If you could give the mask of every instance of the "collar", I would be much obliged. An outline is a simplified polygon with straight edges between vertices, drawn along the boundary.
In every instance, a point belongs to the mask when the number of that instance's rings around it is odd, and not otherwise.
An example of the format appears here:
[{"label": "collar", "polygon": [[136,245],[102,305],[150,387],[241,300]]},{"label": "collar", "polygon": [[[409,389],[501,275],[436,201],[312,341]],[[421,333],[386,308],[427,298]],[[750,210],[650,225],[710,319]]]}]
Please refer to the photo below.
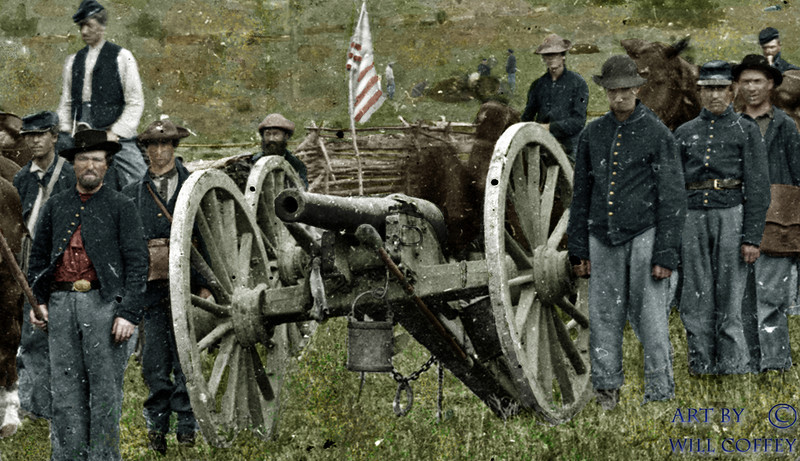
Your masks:
[{"label": "collar", "polygon": [[170,179],[177,176],[178,172],[177,167],[177,162],[173,167],[173,168],[166,172],[160,175],[156,175],[152,173],[152,171],[148,168],[148,175],[151,179],[156,180],[166,179]]},{"label": "collar", "polygon": [[637,121],[646,115],[647,111],[649,111],[644,104],[641,104],[641,101],[637,98],[636,103],[634,110],[631,114],[627,119],[623,121],[619,121],[611,109],[607,113],[608,118],[612,121],[615,125],[620,126],[626,125]]},{"label": "collar", "polygon": [[102,39],[97,45],[93,46],[91,46],[87,45],[90,51],[99,51],[104,46],[107,41],[104,39]]},{"label": "collar", "polygon": [[718,120],[726,118],[731,116],[735,114],[732,103],[731,103],[721,115],[717,115],[704,108],[701,110],[700,117],[705,120]]}]

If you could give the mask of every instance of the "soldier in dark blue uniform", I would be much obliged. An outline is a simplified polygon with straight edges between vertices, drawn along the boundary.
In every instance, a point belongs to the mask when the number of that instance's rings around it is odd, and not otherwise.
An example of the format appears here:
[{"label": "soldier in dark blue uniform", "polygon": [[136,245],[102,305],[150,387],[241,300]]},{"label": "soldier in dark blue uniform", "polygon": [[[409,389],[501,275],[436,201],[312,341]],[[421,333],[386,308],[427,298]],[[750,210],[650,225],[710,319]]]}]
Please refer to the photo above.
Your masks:
[{"label": "soldier in dark blue uniform", "polygon": [[[147,425],[150,448],[162,454],[167,452],[166,435],[169,431],[170,416],[174,412],[177,417],[177,439],[180,444],[193,445],[197,428],[186,387],[186,379],[179,362],[171,318],[168,274],[155,270],[152,259],[156,253],[151,252],[151,268],[144,297],[145,314],[143,322],[144,344],[142,359],[143,376],[150,392],[144,404],[144,413]],[[152,122],[145,131],[138,135],[139,144],[144,148],[149,159],[149,171],[136,183],[128,186],[122,191],[133,200],[141,218],[148,246],[167,245],[170,236],[171,220],[178,194],[189,173],[180,160],[174,154],[180,140],[190,135],[188,130],[168,120]],[[200,296],[208,297],[211,293],[206,290]]]},{"label": "soldier in dark blue uniform", "polygon": [[781,43],[778,29],[768,27],[760,31],[759,36],[759,43],[762,49],[763,54],[767,59],[771,65],[777,69],[782,73],[788,70],[796,70],[800,68],[785,61],[781,56]]},{"label": "soldier in dark blue uniform", "polygon": [[[51,195],[75,188],[76,180],[72,165],[62,157],[56,155],[55,148],[58,138],[58,117],[54,112],[44,111],[24,117],[21,133],[32,154],[32,159],[14,176],[14,184],[21,198],[23,217],[30,236],[34,235],[36,223],[42,208]],[[28,311],[32,308],[26,300],[24,310],[22,335],[17,363],[19,371],[20,396],[21,408],[38,417],[50,418],[51,412],[50,371],[47,335],[42,331],[33,327],[28,319]],[[23,267],[27,267],[27,250],[23,257]]]},{"label": "soldier in dark blue uniform", "polygon": [[686,206],[681,169],[673,136],[651,111],[637,100],[638,88],[646,81],[638,75],[635,63],[629,56],[620,55],[609,58],[603,65],[601,74],[592,78],[605,89],[611,111],[591,123],[582,131],[577,145],[574,183],[575,187],[568,228],[568,248],[574,272],[579,276],[589,276],[589,314],[592,328],[590,338],[592,381],[600,405],[606,410],[616,407],[623,382],[622,349],[624,325],[629,320],[644,349],[645,402],[670,399],[675,395],[667,312],[664,308],[668,292],[667,280],[678,264],[681,235]]},{"label": "soldier in dark blue uniform", "polygon": [[589,93],[587,84],[578,73],[567,70],[565,65],[566,53],[572,46],[571,42],[555,34],[545,37],[543,44],[538,47],[535,53],[541,55],[548,71],[532,83],[528,91],[526,107],[521,117],[522,122],[531,121],[545,125],[553,136],[560,142],[569,158],[574,161],[575,157],[574,151],[578,137],[586,122]]},{"label": "soldier in dark blue uniform", "polygon": [[29,278],[33,292],[45,313],[44,321],[31,317],[33,325],[48,328],[49,351],[59,351],[50,355],[52,393],[51,446],[54,460],[82,459],[115,461],[121,459],[119,448],[119,419],[121,415],[124,366],[127,356],[127,343],[142,315],[141,297],[145,289],[148,255],[138,214],[129,212],[134,205],[129,198],[102,184],[112,156],[121,149],[118,142],[108,140],[106,131],[88,130],[75,134],[75,147],[59,153],[73,164],[77,182],[76,187],[52,196],[45,205],[38,222],[30,257]]},{"label": "soldier in dark blue uniform", "polygon": [[679,127],[675,132],[682,160],[689,208],[682,243],[683,284],[680,311],[687,334],[689,369],[694,374],[728,374],[749,372],[749,357],[742,324],[742,305],[748,264],[753,264],[760,254],[759,248],[770,198],[765,146],[757,125],[748,117],[735,113],[732,104],[733,96],[731,67],[726,61],[711,61],[701,66],[698,81],[703,109],[698,117]]}]

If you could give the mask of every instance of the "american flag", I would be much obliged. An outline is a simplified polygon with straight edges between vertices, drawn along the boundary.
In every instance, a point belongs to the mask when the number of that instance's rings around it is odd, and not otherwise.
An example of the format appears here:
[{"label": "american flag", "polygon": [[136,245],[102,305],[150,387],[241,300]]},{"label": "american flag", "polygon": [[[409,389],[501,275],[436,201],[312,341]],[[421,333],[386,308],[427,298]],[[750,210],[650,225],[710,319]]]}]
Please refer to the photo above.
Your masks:
[{"label": "american flag", "polygon": [[380,80],[374,67],[371,35],[368,22],[368,14],[366,8],[366,0],[362,4],[360,15],[350,43],[346,68],[349,74],[349,84],[351,116],[356,122],[365,123],[375,111],[383,104],[385,97],[381,91]]}]

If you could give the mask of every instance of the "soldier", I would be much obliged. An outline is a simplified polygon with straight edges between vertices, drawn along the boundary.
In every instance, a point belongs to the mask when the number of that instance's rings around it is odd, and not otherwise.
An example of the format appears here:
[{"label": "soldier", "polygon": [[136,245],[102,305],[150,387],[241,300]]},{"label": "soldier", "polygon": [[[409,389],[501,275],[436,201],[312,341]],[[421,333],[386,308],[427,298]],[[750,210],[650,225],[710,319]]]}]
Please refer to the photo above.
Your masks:
[{"label": "soldier", "polygon": [[[26,142],[33,157],[14,177],[14,185],[18,191],[21,199],[23,216],[29,235],[34,235],[37,221],[42,208],[50,196],[75,187],[76,181],[72,166],[62,156],[56,156],[55,148],[58,137],[58,116],[54,112],[44,111],[24,117],[20,133]],[[43,331],[34,328],[28,319],[28,311],[32,308],[26,300],[24,310],[22,336],[18,358],[21,408],[38,417],[50,418],[51,414],[50,370],[47,335]],[[23,256],[22,266],[27,267],[27,250]]]},{"label": "soldier", "polygon": [[274,155],[281,156],[295,169],[308,189],[307,170],[305,164],[287,149],[288,141],[295,131],[295,124],[280,114],[274,113],[265,117],[258,127],[262,150],[250,156],[244,156],[226,167],[226,171],[235,181],[240,189],[244,189],[250,171],[255,163],[262,157]]},{"label": "soldier", "polygon": [[509,87],[509,92],[513,95],[515,91],[516,87],[516,74],[517,70],[516,63],[516,58],[513,49],[508,48],[507,51],[508,55],[506,63],[506,67],[507,79]]},{"label": "soldier", "polygon": [[651,111],[637,100],[638,89],[644,82],[631,58],[623,54],[608,59],[593,80],[604,88],[611,111],[591,123],[581,132],[577,146],[574,182],[575,186],[568,228],[569,255],[576,276],[589,277],[589,303],[592,383],[603,410],[610,410],[616,406],[624,379],[622,363],[623,328],[629,320],[644,349],[645,402],[670,399],[675,396],[667,313],[664,307],[668,291],[667,280],[677,265],[686,203],[681,187],[683,180],[673,136]]},{"label": "soldier", "polygon": [[727,374],[747,372],[749,359],[742,325],[742,304],[748,264],[752,264],[759,256],[766,211],[769,204],[769,183],[765,147],[757,125],[749,118],[735,113],[732,105],[733,95],[731,67],[726,61],[710,61],[700,68],[698,84],[703,109],[698,117],[680,126],[675,132],[682,160],[689,208],[682,243],[683,283],[680,312],[687,334],[689,369],[693,374]]},{"label": "soldier", "polygon": [[781,56],[781,43],[778,29],[767,27],[759,32],[759,43],[762,49],[762,53],[768,61],[770,65],[776,68],[782,73],[788,70],[795,70],[800,68],[785,61]]},{"label": "soldier", "polygon": [[136,62],[130,51],[105,40],[105,36],[108,14],[104,7],[94,0],[83,0],[72,19],[79,26],[82,38],[87,46],[67,58],[64,66],[62,93],[58,110],[61,131],[74,135],[80,122],[92,128],[107,131],[110,139],[118,139],[123,149],[115,156],[114,162],[120,189],[126,185],[138,181],[147,168],[134,139],[144,107],[142,86]]},{"label": "soldier", "polygon": [[52,393],[51,447],[54,459],[119,460],[119,419],[121,415],[124,363],[127,358],[126,343],[142,317],[141,298],[145,288],[148,257],[139,214],[130,212],[133,206],[130,199],[103,184],[103,179],[114,154],[120,150],[119,142],[108,140],[106,131],[86,130],[75,134],[75,147],[58,153],[73,164],[77,181],[76,188],[54,195],[44,206],[38,223],[30,258],[29,278],[31,287],[45,314],[43,321],[30,316],[34,326],[47,327],[50,350],[60,352],[50,354]]},{"label": "soldier", "polygon": [[521,118],[522,122],[531,121],[543,124],[560,143],[571,160],[575,160],[574,150],[578,137],[586,122],[589,93],[587,84],[578,73],[567,70],[565,65],[566,53],[572,46],[571,42],[551,33],[534,52],[540,55],[547,69],[546,73],[532,83],[528,92],[526,107]]},{"label": "soldier", "polygon": [[[180,160],[174,154],[180,140],[191,135],[188,130],[167,120],[153,122],[138,137],[138,141],[145,151],[149,159],[149,170],[137,183],[128,186],[122,191],[133,200],[143,224],[145,238],[151,251],[150,256],[151,267],[143,302],[145,312],[143,321],[144,345],[142,356],[142,373],[150,393],[144,404],[144,413],[148,429],[149,448],[163,455],[167,450],[166,435],[169,431],[170,416],[174,412],[177,417],[177,441],[181,444],[193,446],[197,428],[186,387],[186,380],[179,362],[171,318],[168,274],[157,269],[158,262],[164,263],[160,267],[167,268],[167,261],[153,261],[168,257],[167,251],[160,252],[154,248],[167,246],[170,235],[171,220],[178,194],[189,173]],[[212,294],[204,287],[199,295],[207,298]]]},{"label": "soldier", "polygon": [[[761,255],[755,262],[748,279],[748,297],[744,300],[746,335],[751,346],[752,367],[756,372],[772,369],[786,369],[791,367],[791,360],[788,325],[786,312],[792,304],[794,294],[793,283],[796,278],[795,259],[774,249],[762,248]],[[733,67],[733,76],[743,94],[745,103],[744,113],[756,122],[765,141],[770,184],[800,186],[800,138],[794,121],[784,112],[770,103],[772,90],[781,84],[783,78],[780,71],[770,65],[764,56],[752,54],[746,56],[739,65]],[[797,219],[797,204],[785,199],[785,194],[772,194],[768,215],[778,214],[790,220]],[[756,316],[757,322],[751,328],[747,328],[751,316]],[[774,186],[777,192],[781,190],[781,186]]]}]

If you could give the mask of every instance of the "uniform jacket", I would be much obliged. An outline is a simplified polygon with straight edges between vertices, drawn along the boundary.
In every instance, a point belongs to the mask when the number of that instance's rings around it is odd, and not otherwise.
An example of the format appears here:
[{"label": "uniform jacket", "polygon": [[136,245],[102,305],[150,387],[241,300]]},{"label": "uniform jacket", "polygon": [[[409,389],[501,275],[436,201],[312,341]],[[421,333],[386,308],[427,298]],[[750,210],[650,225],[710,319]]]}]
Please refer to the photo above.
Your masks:
[{"label": "uniform jacket", "polygon": [[[148,183],[158,197],[157,188],[149,174],[149,170],[143,176],[140,181],[129,185],[123,189],[123,193],[132,200],[141,219],[143,228],[143,239],[146,245],[148,240],[159,238],[170,238],[171,228],[171,223],[154,201],[146,186]],[[168,288],[161,284],[148,282],[143,301],[144,307],[151,307],[161,301],[168,296]],[[164,201],[159,195],[159,198],[171,215],[174,215],[175,206],[179,192],[190,173],[183,165],[180,159],[176,158],[176,165],[178,180],[176,191],[168,202]]]},{"label": "uniform jacket", "polygon": [[580,135],[577,147],[574,182],[574,196],[570,210],[568,247],[570,255],[591,261],[588,242],[590,234],[609,246],[624,244],[648,229],[656,226],[656,239],[651,264],[674,270],[678,263],[682,229],[686,213],[686,201],[681,170],[674,138],[670,132],[646,106],[639,102],[629,118],[620,123],[611,111],[586,126]]},{"label": "uniform jacket", "polygon": [[769,180],[765,146],[758,127],[752,118],[735,113],[731,105],[720,115],[715,115],[704,108],[698,117],[678,127],[675,132],[684,169],[684,178],[687,184],[712,179],[742,179],[742,188],[719,190],[687,190],[689,209],[726,208],[744,204],[743,242],[759,246],[763,231],[766,213],[770,201]]},{"label": "uniform jacket", "polygon": [[800,135],[793,119],[780,109],[773,106],[773,117],[764,136],[768,162],[770,184],[784,184],[800,186]]},{"label": "uniform jacket", "polygon": [[47,303],[50,295],[50,286],[57,263],[63,254],[67,243],[79,224],[85,248],[99,279],[101,297],[106,302],[116,301],[116,315],[138,325],[142,315],[140,295],[144,292],[148,267],[148,252],[143,236],[142,225],[138,214],[131,212],[133,205],[129,198],[103,185],[87,202],[81,202],[78,191],[74,188],[52,196],[46,203],[42,211],[31,251],[28,277],[38,302]]},{"label": "uniform jacket", "polygon": [[563,74],[554,82],[548,72],[532,83],[528,91],[527,104],[521,118],[523,122],[532,121],[544,124],[549,123],[551,133],[565,148],[566,152],[571,158],[579,135],[586,122],[589,93],[587,84],[580,75],[565,68]]},{"label": "uniform jacket", "polygon": [[796,66],[787,62],[787,61],[783,60],[779,52],[775,57],[773,61],[773,66],[778,69],[782,73],[788,70],[796,70],[800,69]]},{"label": "uniform jacket", "polygon": [[[40,186],[46,188],[51,179],[57,160],[57,156],[46,171],[41,180],[38,174],[30,172],[32,161],[25,165],[15,176],[13,181],[14,185],[18,191],[22,202],[23,218],[26,223],[29,218],[38,195]],[[75,188],[76,179],[72,165],[65,161],[61,169],[59,176],[54,185],[51,195],[52,196],[62,191]]]}]

